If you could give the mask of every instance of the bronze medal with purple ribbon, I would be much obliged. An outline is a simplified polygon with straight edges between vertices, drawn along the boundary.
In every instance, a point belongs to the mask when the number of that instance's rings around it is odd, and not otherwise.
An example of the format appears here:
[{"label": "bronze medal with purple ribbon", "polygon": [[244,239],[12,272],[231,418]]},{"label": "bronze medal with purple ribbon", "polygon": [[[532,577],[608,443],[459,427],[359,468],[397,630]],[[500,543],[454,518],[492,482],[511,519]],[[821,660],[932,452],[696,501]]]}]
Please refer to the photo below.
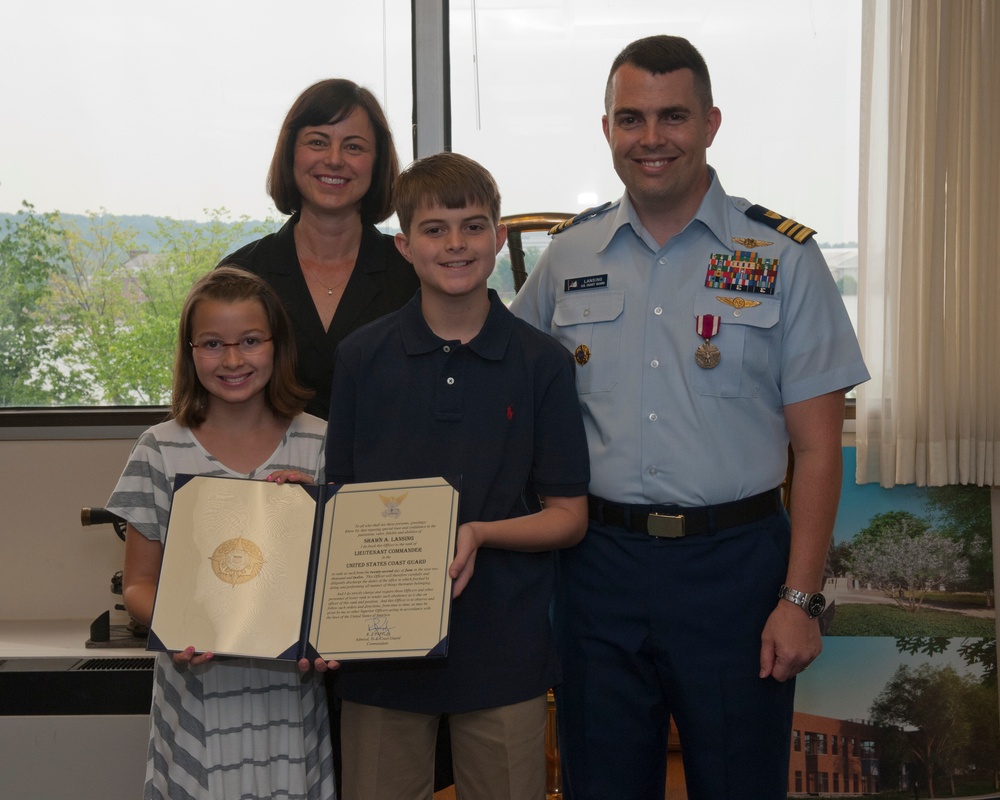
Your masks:
[{"label": "bronze medal with purple ribbon", "polygon": [[705,341],[696,350],[695,357],[697,365],[704,369],[710,369],[715,367],[720,363],[721,354],[718,348],[711,343],[711,338],[715,336],[719,331],[721,320],[721,316],[705,314],[696,316],[696,333]]}]

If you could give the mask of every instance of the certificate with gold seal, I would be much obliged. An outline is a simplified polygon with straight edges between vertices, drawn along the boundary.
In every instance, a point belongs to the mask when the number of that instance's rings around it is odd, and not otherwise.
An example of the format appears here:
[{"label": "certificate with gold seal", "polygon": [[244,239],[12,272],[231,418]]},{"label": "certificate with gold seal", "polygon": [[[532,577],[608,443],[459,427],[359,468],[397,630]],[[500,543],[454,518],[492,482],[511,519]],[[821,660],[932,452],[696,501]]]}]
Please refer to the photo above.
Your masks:
[{"label": "certificate with gold seal", "polygon": [[458,513],[457,481],[434,478],[378,483],[311,486],[208,476],[177,476],[148,644],[150,650],[178,651],[190,646],[217,654],[286,659],[323,657],[338,660],[446,655],[451,603],[451,581],[447,569],[453,557]]}]

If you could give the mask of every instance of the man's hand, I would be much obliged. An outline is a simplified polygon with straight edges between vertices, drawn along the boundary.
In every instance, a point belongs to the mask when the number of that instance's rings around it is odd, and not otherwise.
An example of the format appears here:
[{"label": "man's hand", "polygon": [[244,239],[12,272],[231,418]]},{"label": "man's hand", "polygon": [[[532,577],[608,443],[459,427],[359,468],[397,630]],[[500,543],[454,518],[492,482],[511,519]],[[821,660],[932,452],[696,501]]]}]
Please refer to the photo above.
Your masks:
[{"label": "man's hand", "polygon": [[778,681],[783,682],[803,671],[822,651],[822,642],[818,618],[810,619],[804,610],[785,600],[780,600],[769,617],[763,631],[760,656],[760,678],[772,677]]}]

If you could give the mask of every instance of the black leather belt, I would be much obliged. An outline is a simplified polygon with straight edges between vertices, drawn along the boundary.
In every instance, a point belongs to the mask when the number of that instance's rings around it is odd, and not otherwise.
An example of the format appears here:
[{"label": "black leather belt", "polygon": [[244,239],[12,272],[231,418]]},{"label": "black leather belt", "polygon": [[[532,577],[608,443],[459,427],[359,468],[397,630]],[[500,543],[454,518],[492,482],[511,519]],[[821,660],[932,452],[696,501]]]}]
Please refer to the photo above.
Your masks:
[{"label": "black leather belt", "polygon": [[780,490],[776,489],[740,500],[711,506],[691,508],[671,505],[627,505],[615,503],[593,495],[588,496],[589,515],[591,519],[613,526],[662,538],[679,538],[684,536],[701,535],[757,521],[778,512],[781,508]]}]

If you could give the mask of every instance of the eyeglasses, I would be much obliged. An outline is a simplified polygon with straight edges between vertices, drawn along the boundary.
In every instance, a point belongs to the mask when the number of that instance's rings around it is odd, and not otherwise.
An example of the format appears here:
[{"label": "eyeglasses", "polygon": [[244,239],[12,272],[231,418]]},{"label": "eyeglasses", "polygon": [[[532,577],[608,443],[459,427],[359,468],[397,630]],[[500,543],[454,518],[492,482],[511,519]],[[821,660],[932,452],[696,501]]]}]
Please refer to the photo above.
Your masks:
[{"label": "eyeglasses", "polygon": [[242,355],[254,355],[261,352],[267,343],[272,341],[273,337],[264,338],[256,336],[247,336],[236,342],[225,342],[218,339],[204,339],[197,342],[189,342],[190,347],[195,348],[199,355],[206,359],[221,359],[228,347],[236,347]]}]

